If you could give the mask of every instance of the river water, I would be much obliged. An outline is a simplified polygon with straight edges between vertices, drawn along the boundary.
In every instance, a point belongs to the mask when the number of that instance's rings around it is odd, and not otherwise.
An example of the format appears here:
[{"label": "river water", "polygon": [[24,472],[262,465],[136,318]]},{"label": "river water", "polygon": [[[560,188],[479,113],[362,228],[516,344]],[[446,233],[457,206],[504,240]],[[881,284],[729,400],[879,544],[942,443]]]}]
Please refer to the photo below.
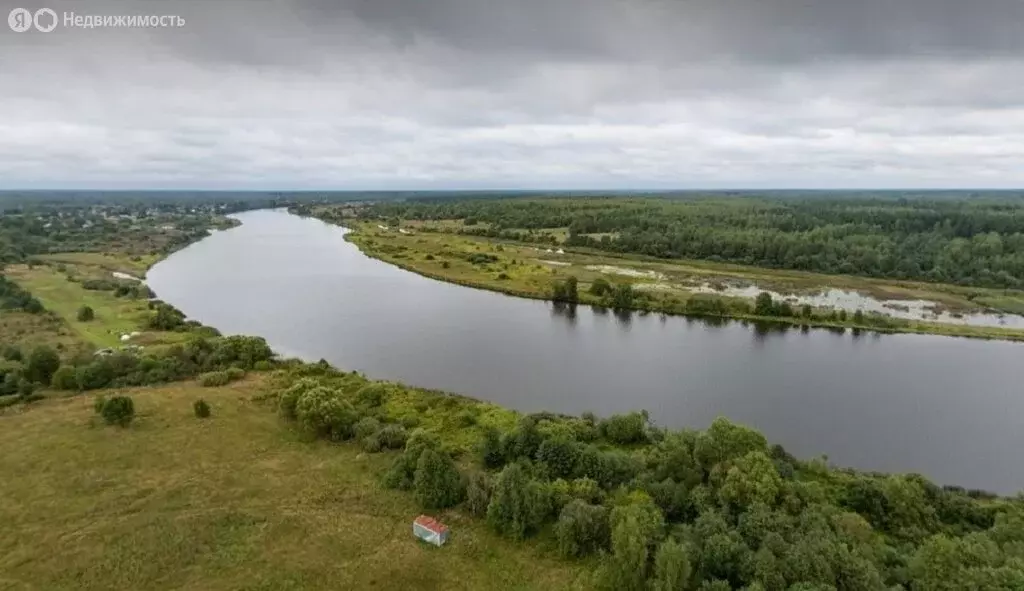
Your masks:
[{"label": "river water", "polygon": [[215,234],[176,253],[150,270],[146,280],[159,296],[197,320],[231,334],[263,335],[277,352],[310,360],[325,359],[338,367],[419,386],[457,392],[524,411],[607,414],[645,408],[659,425],[704,428],[719,414],[753,426],[801,458],[827,455],[833,464],[869,470],[922,473],[937,482],[1011,493],[1024,489],[1024,344],[922,335],[838,334],[824,330],[771,330],[734,322],[715,323],[651,314],[622,315],[579,307],[575,310],[434,281],[367,257],[344,240],[345,229],[280,211],[261,210],[236,215],[243,225]]}]

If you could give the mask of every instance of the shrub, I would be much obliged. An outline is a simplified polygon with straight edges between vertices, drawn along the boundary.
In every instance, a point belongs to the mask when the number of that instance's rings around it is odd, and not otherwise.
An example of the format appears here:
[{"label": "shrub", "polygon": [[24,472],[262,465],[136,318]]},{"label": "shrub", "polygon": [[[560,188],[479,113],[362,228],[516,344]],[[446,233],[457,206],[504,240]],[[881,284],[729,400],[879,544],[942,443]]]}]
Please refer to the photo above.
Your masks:
[{"label": "shrub", "polygon": [[399,425],[386,425],[376,435],[380,440],[383,448],[390,449],[401,449],[406,443],[408,435],[405,428]]},{"label": "shrub", "polygon": [[372,383],[364,386],[357,391],[356,396],[357,401],[362,405],[371,408],[379,407],[384,401],[386,394],[386,387],[381,383]]},{"label": "shrub", "polygon": [[351,404],[342,399],[338,392],[322,387],[316,387],[303,394],[298,400],[295,407],[296,418],[304,428],[320,437],[324,437],[334,440],[344,440],[352,437],[354,425],[360,417]]},{"label": "shrub", "polygon": [[608,509],[599,505],[592,505],[580,500],[573,500],[562,509],[555,527],[555,532],[561,554],[567,557],[582,557],[608,547],[609,532]]},{"label": "shrub", "polygon": [[231,380],[227,372],[225,371],[215,371],[213,372],[209,372],[201,375],[199,380],[201,385],[204,387],[217,387],[227,385]]},{"label": "shrub", "polygon": [[294,420],[296,417],[296,405],[299,398],[308,391],[312,389],[320,386],[319,382],[310,378],[304,378],[295,383],[281,394],[278,401],[278,405],[279,413],[285,418]]},{"label": "shrub", "polygon": [[195,416],[199,418],[206,418],[210,416],[211,412],[210,405],[202,399],[198,399],[193,404],[193,408]]},{"label": "shrub", "polygon": [[254,363],[253,370],[258,371],[269,371],[273,369],[273,364],[268,360],[261,360]]},{"label": "shrub", "polygon": [[550,501],[548,489],[539,482],[530,478],[525,468],[519,462],[506,467],[498,477],[487,512],[487,522],[497,532],[515,539],[521,539],[539,528],[550,511]]},{"label": "shrub", "polygon": [[413,489],[418,500],[424,509],[441,509],[453,506],[460,502],[465,494],[465,485],[460,474],[450,456],[428,448],[420,456],[414,476]]},{"label": "shrub", "polygon": [[94,311],[90,306],[84,305],[79,308],[77,315],[77,320],[83,322],[87,322],[93,320],[95,316]]},{"label": "shrub", "polygon": [[442,264],[442,268],[447,269],[451,268],[450,267],[450,263],[447,261],[443,261]]},{"label": "shrub", "polygon": [[503,272],[502,272],[498,274],[496,278],[499,280],[506,280],[510,279],[510,277],[507,273]]},{"label": "shrub", "polygon": [[376,434],[380,430],[381,426],[379,421],[372,417],[364,417],[355,424],[354,431],[354,437],[361,440]]},{"label": "shrub", "polygon": [[76,377],[76,373],[75,368],[68,366],[61,366],[53,375],[51,379],[51,386],[57,389],[64,390],[73,390],[78,388],[78,381]]},{"label": "shrub", "polygon": [[660,545],[655,556],[655,576],[652,587],[656,591],[671,591],[684,588],[690,579],[692,569],[686,546],[672,539],[668,539]]},{"label": "shrub", "polygon": [[127,427],[134,418],[135,412],[133,400],[129,397],[125,396],[115,396],[103,401],[99,408],[99,413],[108,425],[118,425],[122,427]]},{"label": "shrub", "polygon": [[359,442],[363,450],[369,453],[377,453],[383,450],[383,444],[377,432],[360,439]]},{"label": "shrub", "polygon": [[596,296],[601,297],[612,291],[612,286],[608,281],[602,278],[597,278],[592,283],[589,289],[589,293]]},{"label": "shrub", "polygon": [[49,385],[53,375],[58,369],[60,365],[60,358],[56,351],[50,347],[41,345],[33,349],[29,355],[25,365],[25,377],[32,382]]},{"label": "shrub", "polygon": [[23,356],[21,350],[17,346],[11,345],[4,346],[3,355],[4,360],[19,362],[23,360]]},{"label": "shrub", "polygon": [[229,367],[225,372],[228,378],[231,382],[239,380],[244,378],[246,373],[244,369],[236,367]]},{"label": "shrub", "polygon": [[477,421],[477,414],[471,410],[467,409],[460,412],[457,416],[457,422],[459,426],[464,428],[475,425]]},{"label": "shrub", "polygon": [[538,429],[536,417],[526,416],[521,418],[516,428],[504,437],[502,443],[504,454],[507,460],[522,458],[533,459],[543,439]]},{"label": "shrub", "polygon": [[640,411],[622,415],[614,415],[602,421],[599,426],[599,431],[602,436],[613,443],[622,444],[640,443],[646,441],[647,437],[646,431],[647,423],[645,416]]},{"label": "shrub", "polygon": [[541,445],[537,453],[537,459],[545,464],[550,478],[561,478],[571,476],[574,471],[581,452],[581,446],[577,442],[559,438],[545,440]]},{"label": "shrub", "polygon": [[468,479],[466,506],[470,513],[478,517],[482,517],[486,515],[492,492],[492,484],[488,475],[484,472],[477,471],[471,473]]},{"label": "shrub", "polygon": [[488,427],[485,431],[482,439],[479,445],[478,452],[481,465],[486,469],[494,469],[502,467],[506,461],[502,443],[502,437],[500,431],[492,427]]}]

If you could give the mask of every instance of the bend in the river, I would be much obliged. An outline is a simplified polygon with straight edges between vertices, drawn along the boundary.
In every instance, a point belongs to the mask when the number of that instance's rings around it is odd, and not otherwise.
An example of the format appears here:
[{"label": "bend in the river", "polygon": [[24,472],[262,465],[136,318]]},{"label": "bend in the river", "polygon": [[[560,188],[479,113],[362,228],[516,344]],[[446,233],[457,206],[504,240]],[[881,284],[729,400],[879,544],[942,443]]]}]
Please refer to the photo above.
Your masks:
[{"label": "bend in the river", "polygon": [[662,426],[703,428],[718,414],[755,426],[800,457],[826,454],[837,464],[872,470],[922,473],[938,482],[1010,493],[1024,488],[1024,431],[1021,427],[1024,344],[923,335],[839,335],[823,330],[773,332],[733,322],[709,323],[685,318],[604,313],[581,306],[574,310],[428,279],[365,256],[344,239],[345,229],[280,211],[262,210],[238,214],[241,226],[215,234],[175,254],[151,269],[146,279],[159,296],[199,321],[231,334],[260,334],[280,353],[312,360],[323,358],[342,368],[362,370],[371,376],[470,395],[524,411],[593,412],[602,415],[643,408]]}]

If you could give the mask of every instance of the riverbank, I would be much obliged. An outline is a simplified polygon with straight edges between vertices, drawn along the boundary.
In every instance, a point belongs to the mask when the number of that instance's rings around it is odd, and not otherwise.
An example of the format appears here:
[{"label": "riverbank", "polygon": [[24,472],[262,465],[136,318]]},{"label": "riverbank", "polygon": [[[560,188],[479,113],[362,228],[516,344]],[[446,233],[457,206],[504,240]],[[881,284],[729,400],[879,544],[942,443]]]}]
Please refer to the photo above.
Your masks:
[{"label": "riverbank", "polygon": [[[729,291],[720,285],[721,292],[697,293],[691,287],[681,288],[682,281],[703,286],[740,279],[779,289],[780,277],[793,284],[797,273],[755,269],[742,274],[734,264],[715,269],[707,262],[699,267],[627,256],[609,256],[585,250],[550,248],[453,233],[422,231],[422,227],[394,228],[379,223],[349,221],[347,239],[369,256],[436,280],[533,299],[554,300],[554,286],[574,276],[578,281],[577,303],[683,316],[727,318],[780,325],[819,327],[834,330],[864,330],[885,333],[928,334],[1019,341],[1024,340],[1024,329],[934,322],[893,317],[874,312],[858,314],[821,306],[809,308],[790,304],[793,314],[758,315],[750,298],[723,295]],[[952,292],[926,291],[924,285],[868,280],[803,274],[799,278],[800,289],[810,292],[813,279],[819,280],[818,289],[833,287],[852,289],[857,282],[871,282],[874,293],[887,293],[894,297],[921,299],[931,297],[959,313],[972,303]],[[629,282],[634,296],[628,305],[613,305],[605,295],[592,293],[594,284],[600,280],[612,285]],[[786,300],[776,297],[776,307]]]}]

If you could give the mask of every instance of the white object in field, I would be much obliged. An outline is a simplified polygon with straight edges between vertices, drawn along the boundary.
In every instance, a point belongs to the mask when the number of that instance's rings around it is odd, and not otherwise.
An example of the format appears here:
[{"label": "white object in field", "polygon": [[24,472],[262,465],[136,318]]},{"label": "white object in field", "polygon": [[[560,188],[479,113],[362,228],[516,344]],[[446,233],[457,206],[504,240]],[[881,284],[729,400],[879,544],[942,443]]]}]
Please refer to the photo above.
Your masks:
[{"label": "white object in field", "polygon": [[439,547],[443,545],[447,542],[449,528],[435,519],[426,515],[421,515],[413,521],[413,534],[418,538]]}]

